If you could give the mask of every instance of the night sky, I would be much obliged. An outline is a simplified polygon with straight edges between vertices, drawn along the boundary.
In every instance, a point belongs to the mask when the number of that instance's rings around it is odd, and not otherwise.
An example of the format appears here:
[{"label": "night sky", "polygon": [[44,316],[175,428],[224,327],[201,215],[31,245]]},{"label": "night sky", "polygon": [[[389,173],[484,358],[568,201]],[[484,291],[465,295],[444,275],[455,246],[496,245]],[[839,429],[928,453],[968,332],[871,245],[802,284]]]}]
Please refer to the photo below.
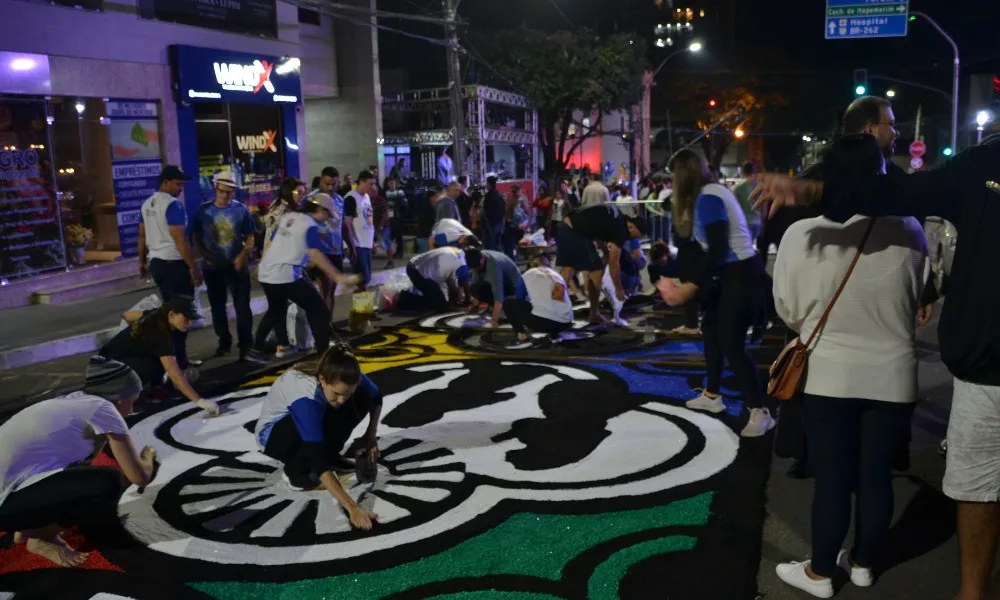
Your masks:
[{"label": "night sky", "polygon": [[[670,78],[684,75],[722,85],[752,72],[762,89],[782,91],[790,97],[794,110],[787,111],[794,121],[770,122],[778,130],[821,131],[835,122],[836,114],[853,99],[853,71],[865,67],[872,73],[909,80],[951,92],[952,48],[924,19],[910,22],[907,37],[867,40],[824,40],[825,0],[674,0],[676,6],[706,10],[706,19],[696,22],[695,36],[705,43],[705,51],[696,56],[679,56],[661,73],[654,96],[654,119],[671,101]],[[475,45],[478,32],[495,28],[515,27],[523,23],[538,29],[565,29],[572,26],[551,4],[555,1],[573,25],[608,32],[635,32],[650,39],[649,63],[653,66],[671,51],[653,47],[652,24],[667,21],[668,10],[659,10],[651,0],[462,0],[459,12],[469,23],[466,39]],[[968,74],[1000,72],[1000,3],[994,0],[912,0],[909,8],[926,12],[955,38],[962,56],[962,98],[968,98]],[[444,52],[439,47],[384,31],[380,36],[382,69],[404,69],[407,81],[399,83],[410,88],[445,85]],[[939,129],[950,120],[950,106],[941,95],[893,84],[897,114],[904,139],[907,123],[911,134],[917,105],[922,103],[926,126]],[[441,15],[440,0],[380,0],[378,8],[403,12]],[[408,23],[401,27],[436,38],[444,37],[439,28]],[[882,95],[890,84],[870,81],[869,92]],[[467,83],[473,83],[479,65],[473,64],[466,77]]]}]

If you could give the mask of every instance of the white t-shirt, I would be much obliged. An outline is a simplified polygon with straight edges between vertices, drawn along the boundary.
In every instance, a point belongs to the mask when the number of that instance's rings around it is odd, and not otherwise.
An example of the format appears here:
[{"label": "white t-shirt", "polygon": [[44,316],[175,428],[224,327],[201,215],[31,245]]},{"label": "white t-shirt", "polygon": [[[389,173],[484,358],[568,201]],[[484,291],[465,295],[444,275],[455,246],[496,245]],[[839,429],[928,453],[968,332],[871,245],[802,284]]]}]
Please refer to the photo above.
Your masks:
[{"label": "white t-shirt", "polygon": [[260,283],[279,284],[291,283],[305,276],[305,267],[309,261],[309,250],[314,249],[323,251],[324,247],[316,221],[310,215],[302,213],[286,213],[279,221],[272,234],[270,245],[263,257],[259,267],[258,276]]},{"label": "white t-shirt", "polygon": [[369,194],[359,194],[356,190],[352,190],[345,198],[345,216],[352,217],[356,247],[372,249],[374,246],[375,229],[373,219],[373,210]]},{"label": "white t-shirt", "polygon": [[[532,314],[538,317],[545,318],[560,323],[569,323],[573,321],[573,310],[565,280],[555,271],[546,267],[537,267],[528,270],[521,275],[530,301],[533,307]],[[552,295],[553,287],[557,284],[563,286],[563,296],[561,300],[553,300]]]},{"label": "white t-shirt", "polygon": [[455,245],[461,237],[474,235],[472,231],[462,225],[460,221],[449,218],[445,218],[438,221],[434,226],[431,233],[434,240],[435,246],[439,247],[449,245]]},{"label": "white t-shirt", "polygon": [[431,281],[441,284],[448,282],[465,283],[469,282],[469,271],[467,267],[464,252],[456,248],[447,246],[446,247],[436,248],[412,258],[411,263],[421,276]]},{"label": "white t-shirt", "polygon": [[93,457],[96,452],[95,436],[106,434],[128,434],[128,428],[122,416],[111,402],[96,396],[77,392],[40,402],[22,410],[0,427],[0,505],[12,493],[24,488],[68,467],[82,463]]},{"label": "white t-shirt", "polygon": [[170,232],[170,226],[183,226],[186,230],[188,221],[184,204],[178,199],[164,192],[157,191],[146,200],[141,207],[141,212],[145,233],[146,244],[150,259],[173,260],[182,260],[182,256]]}]

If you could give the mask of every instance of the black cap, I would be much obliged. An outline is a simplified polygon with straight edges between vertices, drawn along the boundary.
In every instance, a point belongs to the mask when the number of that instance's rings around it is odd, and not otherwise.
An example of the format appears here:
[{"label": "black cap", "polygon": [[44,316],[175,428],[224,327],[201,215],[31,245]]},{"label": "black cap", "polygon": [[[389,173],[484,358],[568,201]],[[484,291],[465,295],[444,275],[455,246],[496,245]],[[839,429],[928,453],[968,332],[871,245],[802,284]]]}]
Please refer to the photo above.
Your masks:
[{"label": "black cap", "polygon": [[469,269],[481,270],[483,266],[482,260],[484,256],[481,250],[475,247],[471,247],[464,250],[467,265]]},{"label": "black cap", "polygon": [[172,298],[168,301],[164,303],[164,307],[170,312],[181,314],[190,320],[198,320],[202,318],[198,311],[193,297],[184,295],[180,295]]},{"label": "black cap", "polygon": [[160,180],[161,182],[166,181],[175,181],[173,180],[187,181],[191,180],[191,177],[183,172],[177,165],[168,165],[161,171]]}]

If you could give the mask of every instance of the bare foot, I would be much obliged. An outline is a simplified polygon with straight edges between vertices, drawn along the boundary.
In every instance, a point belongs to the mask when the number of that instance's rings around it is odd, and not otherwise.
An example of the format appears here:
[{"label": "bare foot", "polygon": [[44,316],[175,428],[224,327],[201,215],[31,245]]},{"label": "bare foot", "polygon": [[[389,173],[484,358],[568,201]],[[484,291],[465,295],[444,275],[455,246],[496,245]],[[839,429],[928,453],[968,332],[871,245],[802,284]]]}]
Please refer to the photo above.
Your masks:
[{"label": "bare foot", "polygon": [[63,567],[75,567],[79,566],[85,562],[89,556],[89,553],[81,552],[75,550],[68,545],[61,537],[57,536],[53,541],[48,541],[36,538],[29,538],[26,543],[26,548],[29,552],[50,560],[58,566]]},{"label": "bare foot", "polygon": [[690,328],[682,326],[674,328],[669,332],[672,334],[677,335],[692,336],[696,336],[701,335],[701,331],[697,328]]}]

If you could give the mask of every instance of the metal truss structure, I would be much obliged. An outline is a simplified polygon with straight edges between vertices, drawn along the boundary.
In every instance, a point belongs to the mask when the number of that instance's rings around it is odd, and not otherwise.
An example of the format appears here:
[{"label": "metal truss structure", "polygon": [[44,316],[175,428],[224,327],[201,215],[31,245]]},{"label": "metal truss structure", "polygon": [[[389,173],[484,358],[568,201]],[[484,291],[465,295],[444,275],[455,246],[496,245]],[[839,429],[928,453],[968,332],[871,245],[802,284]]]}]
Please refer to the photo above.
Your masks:
[{"label": "metal truss structure", "polygon": [[[486,150],[488,145],[515,145],[530,149],[531,157],[530,162],[531,178],[536,190],[539,163],[538,120],[537,113],[525,98],[514,93],[485,86],[473,85],[462,87],[462,98],[466,103],[465,115],[467,136],[466,143],[470,149],[466,172],[472,184],[483,184],[487,173]],[[394,97],[382,97],[382,112],[439,113],[448,109],[449,91],[447,87],[406,91]],[[454,130],[435,129],[431,130],[384,133],[383,145],[404,145],[428,147],[445,147],[453,144]],[[523,127],[502,125],[489,122],[487,115],[492,106],[523,110]]]}]

